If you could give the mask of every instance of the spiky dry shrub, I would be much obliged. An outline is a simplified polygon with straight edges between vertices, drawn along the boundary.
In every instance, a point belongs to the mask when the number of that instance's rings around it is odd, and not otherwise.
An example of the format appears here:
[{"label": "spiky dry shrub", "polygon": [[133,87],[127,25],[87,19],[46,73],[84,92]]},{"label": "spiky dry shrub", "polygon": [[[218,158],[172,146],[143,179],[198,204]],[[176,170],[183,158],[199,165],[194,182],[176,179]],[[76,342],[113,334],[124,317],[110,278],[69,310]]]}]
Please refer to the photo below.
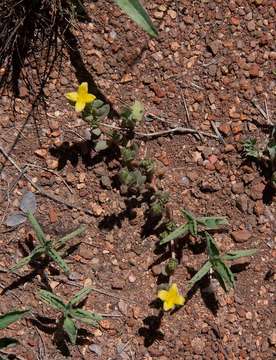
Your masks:
[{"label": "spiky dry shrub", "polygon": [[1,91],[11,87],[15,96],[19,96],[19,85],[21,81],[29,90],[31,94],[42,94],[44,86],[55,63],[62,55],[62,48],[65,43],[65,33],[71,26],[76,16],[75,15],[82,4],[79,0],[2,0],[0,3],[0,69],[1,73],[0,84]]}]

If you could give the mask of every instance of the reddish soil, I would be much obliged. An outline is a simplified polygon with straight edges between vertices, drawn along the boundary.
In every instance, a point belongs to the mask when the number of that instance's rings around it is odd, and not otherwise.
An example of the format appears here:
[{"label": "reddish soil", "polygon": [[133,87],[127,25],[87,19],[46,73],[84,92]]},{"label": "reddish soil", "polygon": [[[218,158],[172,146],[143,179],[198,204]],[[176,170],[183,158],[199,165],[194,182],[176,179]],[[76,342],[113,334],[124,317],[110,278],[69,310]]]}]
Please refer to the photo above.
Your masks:
[{"label": "reddish soil", "polygon": [[[63,61],[61,72],[54,70],[45,91],[47,96],[46,110],[40,108],[34,119],[30,118],[18,139],[18,134],[26,120],[31,105],[25,86],[21,86],[21,97],[16,100],[14,115],[9,95],[0,98],[1,145],[22,169],[28,163],[27,173],[42,189],[78,206],[81,210],[72,209],[37,194],[38,206],[36,216],[46,233],[53,237],[60,237],[85,223],[87,228],[85,235],[71,243],[82,242],[67,259],[72,272],[68,279],[65,275],[47,270],[49,286],[60,296],[68,298],[85,284],[104,291],[91,293],[84,307],[97,312],[112,315],[102,322],[99,329],[83,326],[77,346],[68,345],[68,354],[53,342],[53,332],[57,313],[37,299],[37,291],[45,286],[40,274],[24,279],[33,270],[29,265],[17,271],[22,277],[0,271],[0,287],[7,290],[1,294],[0,313],[19,308],[32,307],[34,314],[1,331],[1,336],[13,336],[21,343],[6,351],[17,355],[19,359],[134,359],[141,360],[160,359],[206,359],[273,360],[276,355],[275,316],[273,320],[276,248],[275,196],[267,190],[267,180],[256,167],[243,159],[241,153],[243,140],[255,137],[261,145],[267,142],[267,118],[276,122],[275,32],[276,4],[274,0],[198,1],[175,1],[156,0],[145,3],[159,31],[158,39],[150,39],[113,5],[106,1],[86,4],[91,22],[80,24],[75,33],[79,40],[81,58],[76,69],[68,57]],[[155,300],[164,262],[162,255],[155,252],[158,238],[155,234],[143,237],[142,230],[146,220],[146,204],[138,206],[131,215],[126,207],[126,198],[115,188],[103,188],[100,176],[112,173],[114,164],[82,156],[87,126],[65,99],[64,94],[75,89],[89,73],[116,111],[136,98],[145,103],[146,119],[138,130],[144,132],[164,130],[173,125],[189,127],[215,135],[213,124],[223,136],[224,143],[208,136],[196,137],[191,134],[178,134],[140,142],[140,155],[154,158],[164,175],[158,186],[170,193],[170,204],[175,222],[184,222],[179,209],[185,208],[199,215],[227,216],[229,225],[226,231],[214,234],[221,250],[258,248],[256,256],[236,261],[233,266],[236,276],[236,290],[226,293],[215,282],[211,293],[203,282],[198,286],[183,308],[158,318],[159,311],[150,304]],[[28,223],[11,230],[5,226],[6,216],[16,210],[25,189],[36,191],[24,177],[18,179],[19,172],[1,154],[0,161],[4,166],[1,172],[1,251],[0,269],[7,269],[22,257],[22,246],[32,230]],[[181,290],[206,259],[206,252],[195,243],[187,242],[183,249],[181,262],[172,278]],[[110,124],[116,125],[116,119],[109,119]],[[264,116],[254,104],[263,108]],[[150,122],[148,114],[156,115]],[[83,210],[90,210],[93,217]]]}]

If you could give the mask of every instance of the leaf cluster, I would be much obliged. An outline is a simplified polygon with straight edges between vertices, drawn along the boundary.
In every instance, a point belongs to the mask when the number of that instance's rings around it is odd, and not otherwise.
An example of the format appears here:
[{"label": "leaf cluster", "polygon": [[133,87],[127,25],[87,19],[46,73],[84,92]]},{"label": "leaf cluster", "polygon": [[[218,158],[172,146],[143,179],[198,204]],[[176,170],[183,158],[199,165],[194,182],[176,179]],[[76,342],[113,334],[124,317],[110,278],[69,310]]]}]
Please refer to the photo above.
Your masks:
[{"label": "leaf cluster", "polygon": [[91,288],[86,287],[81,290],[74,295],[69,302],[65,303],[60,297],[50,292],[45,290],[40,290],[39,295],[40,299],[45,303],[49,305],[54,309],[62,313],[62,317],[60,321],[60,324],[65,332],[67,333],[72,344],[76,343],[78,329],[76,325],[76,320],[92,326],[97,327],[100,320],[102,320],[102,316],[93,312],[85,310],[77,306],[84,301],[92,290]]},{"label": "leaf cluster", "polygon": [[156,217],[160,217],[163,215],[165,208],[165,207],[169,200],[169,194],[168,192],[158,191],[152,196],[152,201],[150,205],[150,212],[151,216]]},{"label": "leaf cluster", "polygon": [[190,211],[183,209],[181,211],[187,222],[184,224],[178,227],[171,232],[169,232],[165,237],[164,235],[158,244],[163,245],[173,240],[178,240],[176,239],[182,238],[190,234],[193,236],[197,236],[201,232],[204,230],[213,230],[217,229],[221,226],[227,224],[227,221],[225,217],[195,217]]},{"label": "leaf cluster", "polygon": [[34,216],[31,212],[27,212],[27,217],[30,222],[32,227],[35,232],[39,244],[33,249],[29,255],[23,258],[14,265],[10,270],[14,271],[24,266],[43,255],[47,257],[52,259],[65,273],[69,273],[69,268],[67,264],[63,259],[59,252],[65,245],[67,241],[84,232],[85,228],[81,226],[76,230],[58,240],[54,241],[45,239],[47,238],[38,222]]},{"label": "leaf cluster", "polygon": [[226,263],[226,261],[231,261],[243,257],[251,256],[256,253],[256,249],[230,251],[223,255],[221,255],[213,237],[207,232],[203,232],[207,243],[207,247],[208,259],[198,272],[193,276],[188,285],[190,289],[200,280],[207,274],[212,270],[222,286],[225,291],[227,291],[232,288],[234,288],[235,283],[234,279],[234,275],[229,267]]}]

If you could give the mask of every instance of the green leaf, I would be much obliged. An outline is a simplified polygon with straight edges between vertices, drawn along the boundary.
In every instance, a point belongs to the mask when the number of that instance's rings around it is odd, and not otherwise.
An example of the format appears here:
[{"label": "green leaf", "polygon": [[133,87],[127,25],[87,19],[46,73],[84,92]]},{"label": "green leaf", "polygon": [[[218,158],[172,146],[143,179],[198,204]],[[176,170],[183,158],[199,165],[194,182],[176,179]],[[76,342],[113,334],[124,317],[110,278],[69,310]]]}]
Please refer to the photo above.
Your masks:
[{"label": "green leaf", "polygon": [[224,217],[204,217],[200,218],[197,218],[197,222],[201,225],[203,225],[206,229],[207,230],[217,229],[219,226],[228,224],[227,219]]},{"label": "green leaf", "polygon": [[100,151],[106,150],[108,148],[108,144],[107,141],[103,140],[99,140],[98,142],[97,140],[95,147],[94,146],[95,151],[99,152]]},{"label": "green leaf", "polygon": [[41,227],[36,219],[31,212],[28,212],[27,215],[28,219],[30,222],[32,227],[35,232],[38,239],[41,245],[44,245],[46,241],[45,235]]},{"label": "green leaf", "polygon": [[149,34],[154,37],[158,35],[157,31],[154,26],[149,16],[144,8],[140,3],[138,0],[114,0],[117,5],[133,20],[143,29]]},{"label": "green leaf", "polygon": [[97,99],[93,101],[92,106],[93,109],[97,109],[101,108],[104,104],[105,103],[101,100]]},{"label": "green leaf", "polygon": [[86,287],[85,287],[74,295],[72,299],[69,301],[70,305],[76,305],[78,304],[86,298],[92,290],[92,288]]},{"label": "green leaf", "polygon": [[77,236],[81,234],[85,231],[86,227],[82,225],[79,228],[67,235],[66,235],[60,239],[55,242],[55,249],[57,250],[63,246],[66,242]]},{"label": "green leaf", "polygon": [[71,271],[66,263],[58,253],[57,251],[52,248],[51,248],[49,249],[48,250],[48,254],[59,266],[65,273],[69,273]]},{"label": "green leaf", "polygon": [[109,114],[110,110],[110,105],[108,104],[106,104],[102,106],[97,110],[96,115],[98,121],[101,120],[102,120]]},{"label": "green leaf", "polygon": [[189,283],[188,283],[190,288],[194,286],[194,284],[200,280],[210,271],[211,267],[211,262],[209,261],[207,261],[195,275],[190,279]]},{"label": "green leaf", "polygon": [[95,137],[99,137],[102,133],[102,131],[98,128],[94,128],[96,129],[92,129],[91,132]]},{"label": "green leaf", "polygon": [[30,309],[26,309],[28,310],[14,310],[5,314],[1,315],[0,316],[0,329],[3,329],[7,327],[11,324],[19,320],[24,317],[24,316],[30,312]]},{"label": "green leaf", "polygon": [[78,330],[73,320],[68,317],[67,316],[64,320],[63,324],[63,328],[68,335],[70,340],[72,344],[75,344],[76,342],[77,336],[77,332]]},{"label": "green leaf", "polygon": [[99,324],[97,323],[103,319],[103,317],[102,316],[92,312],[86,310],[80,309],[72,309],[70,313],[72,317],[73,317],[78,320],[91,325],[96,326]]},{"label": "green leaf", "polygon": [[185,209],[181,209],[181,213],[185,216],[188,221],[195,221],[196,218],[195,217],[192,213]]},{"label": "green leaf", "polygon": [[216,260],[212,260],[212,267],[215,271],[219,277],[219,279],[221,282],[225,291],[228,291],[230,287],[231,288],[234,288],[234,276],[232,272],[228,266],[222,261],[219,259],[214,259]]},{"label": "green leaf", "polygon": [[[1,349],[18,344],[18,341],[15,339],[7,337],[3,337],[5,338],[0,338],[0,349]],[[0,360],[2,359],[0,355]]]},{"label": "green leaf", "polygon": [[192,219],[194,220],[189,221],[187,225],[188,225],[189,229],[189,231],[193,236],[197,236],[197,224],[196,220]]},{"label": "green leaf", "polygon": [[140,122],[142,120],[144,113],[144,107],[142,103],[136,100],[135,100],[134,104],[131,107],[131,111],[132,117],[136,122]]},{"label": "green leaf", "polygon": [[53,308],[59,311],[65,312],[66,310],[66,306],[63,302],[61,298],[54,294],[48,291],[44,290],[40,290],[38,294],[42,301],[43,301],[49,305]]},{"label": "green leaf", "polygon": [[251,256],[255,254],[257,251],[257,249],[249,249],[247,250],[242,250],[230,251],[228,252],[224,255],[222,257],[223,260],[234,260],[243,257]]},{"label": "green leaf", "polygon": [[133,145],[129,147],[125,147],[121,148],[121,153],[122,161],[124,164],[128,164],[132,161],[134,160],[138,150],[138,145],[136,144],[131,144]]},{"label": "green leaf", "polygon": [[256,143],[257,143],[256,139],[249,139],[245,141],[243,145],[243,152],[246,157],[250,157],[255,159],[259,159],[260,157],[260,153],[258,148],[257,147]]},{"label": "green leaf", "polygon": [[185,225],[182,225],[165,237],[158,243],[161,245],[162,245],[166,243],[176,239],[180,237],[183,237],[188,234],[189,230],[189,228],[188,224],[183,224]]},{"label": "green leaf", "polygon": [[125,185],[129,185],[130,183],[132,178],[131,174],[127,168],[122,168],[118,175],[119,177],[120,182]]},{"label": "green leaf", "polygon": [[18,261],[13,267],[11,267],[10,271],[15,271],[20,268],[26,265],[36,257],[44,253],[45,251],[44,246],[42,245],[37,245],[39,246],[35,247],[33,251],[27,256]]},{"label": "green leaf", "polygon": [[219,250],[212,236],[207,232],[204,233],[207,241],[207,248],[209,257],[211,260],[220,256]]}]

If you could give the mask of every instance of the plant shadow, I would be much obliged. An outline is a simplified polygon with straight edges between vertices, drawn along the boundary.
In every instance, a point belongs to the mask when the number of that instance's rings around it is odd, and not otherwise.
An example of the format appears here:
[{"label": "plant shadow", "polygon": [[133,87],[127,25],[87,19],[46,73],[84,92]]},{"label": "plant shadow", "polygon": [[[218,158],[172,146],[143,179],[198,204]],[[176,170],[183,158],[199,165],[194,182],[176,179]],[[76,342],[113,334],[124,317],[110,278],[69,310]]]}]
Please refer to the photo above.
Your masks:
[{"label": "plant shadow", "polygon": [[115,111],[112,105],[106,97],[100,90],[91,74],[87,69],[83,61],[80,51],[79,52],[78,40],[68,27],[64,34],[67,46],[67,49],[71,63],[74,68],[76,72],[76,76],[79,83],[86,82],[88,83],[88,88],[89,92],[94,94],[97,98],[110,105],[110,117],[119,117],[118,111]]},{"label": "plant shadow", "polygon": [[161,310],[157,316],[150,316],[146,317],[143,321],[144,326],[138,329],[138,335],[144,338],[144,346],[148,348],[154,344],[154,342],[163,340],[164,338],[164,334],[160,331],[161,321],[163,316],[163,312]]},{"label": "plant shadow", "polygon": [[109,148],[100,152],[96,152],[93,148],[91,141],[87,140],[88,141],[83,141],[75,142],[71,144],[67,141],[63,142],[61,145],[53,147],[49,150],[51,155],[58,159],[58,170],[62,170],[66,166],[69,161],[74,168],[78,165],[80,158],[86,167],[92,167],[102,162],[107,163],[117,158],[117,153],[113,148]]}]

